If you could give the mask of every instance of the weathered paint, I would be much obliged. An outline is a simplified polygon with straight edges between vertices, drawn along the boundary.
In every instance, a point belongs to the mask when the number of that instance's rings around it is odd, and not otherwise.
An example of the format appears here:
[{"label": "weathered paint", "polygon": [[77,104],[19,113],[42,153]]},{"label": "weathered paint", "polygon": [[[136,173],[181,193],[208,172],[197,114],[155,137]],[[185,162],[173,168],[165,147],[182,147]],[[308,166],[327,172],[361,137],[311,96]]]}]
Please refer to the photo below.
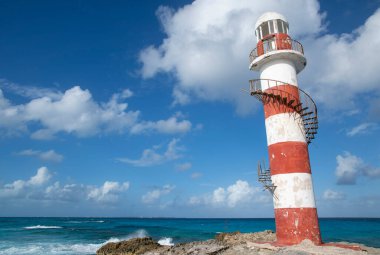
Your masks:
[{"label": "weathered paint", "polygon": [[265,123],[267,136],[267,142],[268,146],[276,143],[283,142],[291,141],[300,142],[306,142],[305,134],[304,129],[303,123],[298,113],[291,114],[287,113],[282,113],[273,115],[265,119]]},{"label": "weathered paint", "polygon": [[306,239],[310,240],[314,243],[318,245],[322,243],[318,221],[317,211],[316,208],[283,208],[281,209],[275,209],[276,227],[276,231],[277,243],[283,245],[290,245],[297,244],[301,242]]},{"label": "weathered paint", "polygon": [[[274,34],[270,34],[266,36],[261,40],[257,43],[257,55],[260,56],[268,52],[275,50],[290,50],[292,49],[292,45],[291,38],[285,33],[276,33]],[[269,45],[270,49],[267,49]]]},{"label": "weathered paint", "polygon": [[[297,79],[297,74],[307,65],[302,51],[292,50],[289,44],[284,44],[277,50],[268,51],[264,54],[253,59],[250,65],[250,70],[260,70],[260,79],[266,79],[261,84],[261,89],[266,93],[281,96],[282,100],[264,100],[265,121],[272,183],[277,187],[274,191],[274,200],[277,242],[282,245],[290,245],[299,243],[306,239],[310,239],[316,244],[321,244],[321,240],[312,182],[308,150],[303,123],[301,117],[293,107],[300,103]],[[263,22],[271,19],[272,12],[262,16],[256,24],[256,28]],[[264,46],[263,42],[258,42],[258,52],[260,44]],[[291,100],[291,105],[286,104]],[[286,98],[286,102],[282,99]]]},{"label": "weathered paint", "polygon": [[308,145],[304,142],[282,142],[280,143],[276,143],[268,146],[268,151],[270,156],[269,160],[271,175],[290,173],[311,173],[311,169],[309,160]]},{"label": "weathered paint", "polygon": [[304,207],[309,208],[316,208],[315,202],[311,174],[307,173],[289,173],[287,174],[280,174],[272,175],[271,178],[273,183],[276,187],[273,200],[275,209],[282,208],[300,208]]}]

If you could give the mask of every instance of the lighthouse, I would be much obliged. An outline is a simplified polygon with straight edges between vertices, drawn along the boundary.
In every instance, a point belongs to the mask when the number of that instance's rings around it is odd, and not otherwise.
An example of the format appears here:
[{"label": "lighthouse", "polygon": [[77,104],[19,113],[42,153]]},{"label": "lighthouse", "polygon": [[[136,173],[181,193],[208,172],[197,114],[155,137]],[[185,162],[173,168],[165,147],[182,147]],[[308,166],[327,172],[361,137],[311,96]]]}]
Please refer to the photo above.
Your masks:
[{"label": "lighthouse", "polygon": [[318,125],[317,108],[311,97],[298,86],[297,75],[307,66],[302,44],[289,36],[289,25],[286,18],[281,13],[269,12],[262,15],[255,24],[255,34],[257,41],[256,48],[251,52],[249,69],[260,73],[260,79],[250,80],[250,95],[255,97],[263,103],[268,150],[269,169],[259,163],[258,168],[259,181],[263,183],[265,188],[271,192],[273,196],[277,243],[281,245],[290,245],[297,244],[307,239],[316,244],[321,244],[321,238],[315,201],[309,156],[308,146],[317,133]]}]

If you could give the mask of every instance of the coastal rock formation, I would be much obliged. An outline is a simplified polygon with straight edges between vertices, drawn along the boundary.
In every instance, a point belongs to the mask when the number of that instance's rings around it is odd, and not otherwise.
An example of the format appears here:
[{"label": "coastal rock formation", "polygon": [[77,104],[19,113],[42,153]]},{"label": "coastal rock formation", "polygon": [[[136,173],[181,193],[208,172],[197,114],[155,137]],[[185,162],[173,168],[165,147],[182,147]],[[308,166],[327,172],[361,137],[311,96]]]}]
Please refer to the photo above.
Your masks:
[{"label": "coastal rock formation", "polygon": [[306,240],[297,245],[282,247],[271,244],[276,240],[274,232],[268,230],[263,232],[251,233],[241,233],[237,232],[231,233],[221,233],[214,238],[206,241],[192,242],[173,245],[175,246],[162,246],[150,238],[137,238],[116,243],[108,243],[102,247],[97,251],[97,255],[327,255],[380,255],[380,249],[373,248],[360,245],[356,245],[357,250],[338,247],[340,244],[341,246],[348,245],[355,246],[355,244],[343,243],[332,245],[316,246],[310,241]]},{"label": "coastal rock formation", "polygon": [[147,252],[158,248],[162,246],[156,242],[151,239],[153,238],[144,237],[146,238],[136,238],[125,241],[117,242],[118,243],[111,242],[106,244],[99,249],[96,254],[99,255],[134,255],[143,254]]}]

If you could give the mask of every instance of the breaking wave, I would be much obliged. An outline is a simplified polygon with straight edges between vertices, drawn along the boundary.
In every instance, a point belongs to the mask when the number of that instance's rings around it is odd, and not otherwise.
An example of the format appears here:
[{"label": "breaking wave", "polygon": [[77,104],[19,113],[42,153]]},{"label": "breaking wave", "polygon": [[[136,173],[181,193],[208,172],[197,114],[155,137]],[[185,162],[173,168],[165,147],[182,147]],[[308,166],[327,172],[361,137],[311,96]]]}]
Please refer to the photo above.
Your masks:
[{"label": "breaking wave", "polygon": [[161,245],[172,246],[174,245],[173,240],[172,238],[165,237],[163,238],[162,238],[157,242]]},{"label": "breaking wave", "polygon": [[59,226],[52,226],[38,225],[34,225],[36,226],[32,226],[24,227],[24,229],[60,229],[63,227]]}]

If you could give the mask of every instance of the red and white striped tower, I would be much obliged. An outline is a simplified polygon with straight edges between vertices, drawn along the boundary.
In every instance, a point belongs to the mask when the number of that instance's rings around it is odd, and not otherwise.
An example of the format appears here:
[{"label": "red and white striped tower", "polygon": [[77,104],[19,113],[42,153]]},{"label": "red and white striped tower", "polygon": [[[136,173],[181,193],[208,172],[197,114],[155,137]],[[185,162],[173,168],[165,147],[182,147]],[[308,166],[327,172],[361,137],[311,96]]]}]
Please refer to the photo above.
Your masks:
[{"label": "red and white striped tower", "polygon": [[250,81],[250,93],[264,103],[265,121],[270,169],[262,169],[259,164],[259,180],[264,183],[265,188],[272,192],[274,204],[277,242],[282,245],[290,245],[300,243],[307,238],[316,244],[321,244],[321,238],[315,201],[308,150],[308,145],[314,137],[318,126],[317,109],[312,99],[302,90],[298,88],[297,75],[306,66],[306,60],[303,53],[303,47],[299,42],[292,40],[288,34],[288,23],[283,15],[271,11],[262,15],[258,20],[255,27],[255,33],[258,41],[257,46],[250,54],[250,70],[260,71],[260,79]]}]

